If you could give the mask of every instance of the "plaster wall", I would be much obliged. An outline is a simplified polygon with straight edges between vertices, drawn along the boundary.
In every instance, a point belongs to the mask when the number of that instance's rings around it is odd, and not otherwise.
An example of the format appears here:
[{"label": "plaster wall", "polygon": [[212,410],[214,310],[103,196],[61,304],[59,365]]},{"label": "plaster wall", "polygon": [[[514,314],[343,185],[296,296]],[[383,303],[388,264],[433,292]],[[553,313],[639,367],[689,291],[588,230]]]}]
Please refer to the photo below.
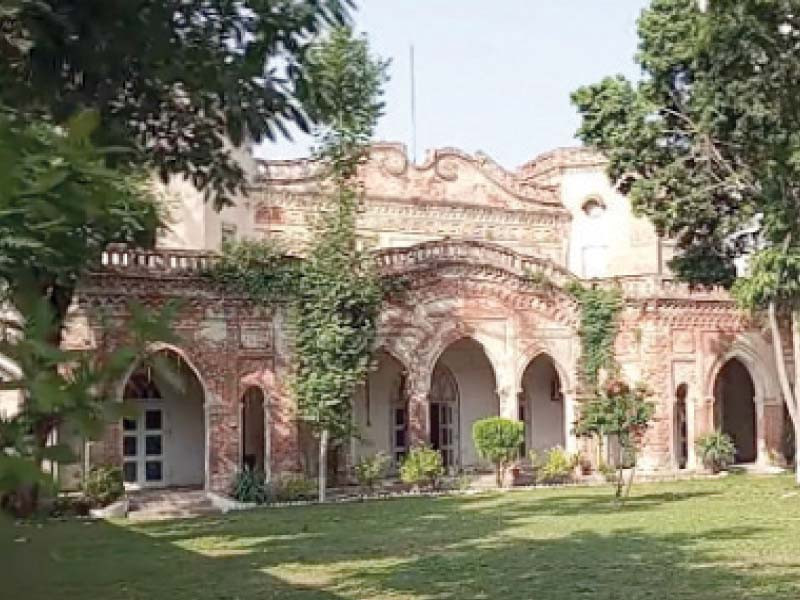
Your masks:
[{"label": "plaster wall", "polygon": [[557,446],[565,447],[564,406],[563,399],[556,401],[551,400],[551,382],[558,379],[558,375],[549,358],[542,354],[530,363],[523,377],[523,393],[526,403],[526,448],[542,451]]},{"label": "plaster wall", "polygon": [[452,372],[458,386],[459,396],[459,431],[457,431],[462,468],[470,468],[482,464],[476,451],[472,437],[472,427],[475,421],[488,417],[499,415],[499,403],[496,392],[495,376],[491,365],[479,344],[470,340],[461,340],[450,346],[439,360]]}]

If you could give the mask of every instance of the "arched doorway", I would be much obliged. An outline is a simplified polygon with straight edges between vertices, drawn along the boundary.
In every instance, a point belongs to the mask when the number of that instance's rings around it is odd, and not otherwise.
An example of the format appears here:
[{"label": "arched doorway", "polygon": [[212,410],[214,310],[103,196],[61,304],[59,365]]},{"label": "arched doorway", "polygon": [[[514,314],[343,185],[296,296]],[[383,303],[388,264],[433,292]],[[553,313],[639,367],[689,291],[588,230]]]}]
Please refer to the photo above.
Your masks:
[{"label": "arched doorway", "polygon": [[681,383],[676,390],[673,417],[674,465],[679,469],[685,469],[688,464],[688,432],[687,403],[688,387],[686,383]]},{"label": "arched doorway", "polygon": [[714,428],[727,434],[732,438],[736,450],[735,463],[748,463],[755,462],[757,458],[756,427],[755,387],[751,376],[746,366],[735,357],[725,363],[717,375],[714,387]]},{"label": "arched doorway", "polygon": [[399,466],[408,450],[408,413],[405,389],[406,373],[402,364],[392,354],[380,349],[374,356],[373,369],[369,372],[364,386],[356,394],[353,405],[354,419],[360,434],[360,439],[354,444],[356,458],[370,456],[381,452],[392,458],[394,466]]},{"label": "arched doorway", "polygon": [[525,425],[525,451],[530,449],[541,451],[557,446],[565,447],[566,441],[565,410],[561,379],[552,358],[546,354],[538,354],[527,366],[522,377],[522,396],[519,403],[520,419]]},{"label": "arched doorway", "polygon": [[126,381],[122,397],[132,412],[122,420],[122,453],[124,482],[131,487],[201,486],[205,483],[206,444],[203,388],[194,371],[178,354],[169,350],[161,350],[151,363],[159,367],[143,366],[136,368]]},{"label": "arched doorway", "polygon": [[478,466],[480,460],[471,435],[473,423],[486,417],[499,415],[499,400],[497,395],[494,371],[481,345],[471,338],[464,338],[451,344],[440,356],[433,371],[429,396],[430,445],[441,452],[444,466],[451,471],[461,468]]},{"label": "arched doorway", "polygon": [[245,392],[242,397],[242,467],[266,474],[268,461],[267,454],[268,445],[267,430],[267,417],[265,397],[263,392],[259,387],[251,386]]}]

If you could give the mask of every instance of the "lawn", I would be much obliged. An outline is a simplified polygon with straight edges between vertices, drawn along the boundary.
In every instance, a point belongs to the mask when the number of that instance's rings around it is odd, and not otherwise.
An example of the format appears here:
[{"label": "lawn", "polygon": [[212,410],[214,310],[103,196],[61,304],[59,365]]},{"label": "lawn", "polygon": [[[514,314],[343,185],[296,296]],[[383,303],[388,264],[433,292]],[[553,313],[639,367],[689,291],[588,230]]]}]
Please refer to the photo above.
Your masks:
[{"label": "lawn", "polygon": [[638,485],[628,506],[618,511],[609,503],[609,488],[569,488],[429,499],[394,500],[343,505],[266,509],[214,518],[141,524],[60,522],[15,526],[5,522],[0,529],[0,599],[193,599],[415,599],[466,600],[483,598],[514,599],[688,599],[723,600],[775,598],[800,599],[800,495],[788,477],[763,478],[732,476],[721,480]]}]

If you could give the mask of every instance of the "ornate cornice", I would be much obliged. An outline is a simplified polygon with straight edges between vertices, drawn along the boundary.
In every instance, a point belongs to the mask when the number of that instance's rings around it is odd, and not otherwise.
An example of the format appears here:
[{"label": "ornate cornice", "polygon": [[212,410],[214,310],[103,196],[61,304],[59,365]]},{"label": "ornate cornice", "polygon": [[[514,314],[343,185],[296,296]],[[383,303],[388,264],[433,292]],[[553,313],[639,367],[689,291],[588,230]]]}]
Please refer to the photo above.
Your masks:
[{"label": "ornate cornice", "polygon": [[[457,202],[501,206],[509,208],[541,207],[556,211],[565,211],[555,187],[528,181],[514,173],[506,170],[484,154],[471,155],[454,148],[442,148],[430,152],[422,164],[417,165],[410,161],[405,145],[393,143],[379,143],[373,145],[359,172],[365,195],[381,197],[391,196],[426,201],[439,201],[457,198]],[[302,188],[317,187],[325,175],[321,163],[306,159],[286,161],[261,161],[261,173],[257,180],[271,191],[281,187]]]}]

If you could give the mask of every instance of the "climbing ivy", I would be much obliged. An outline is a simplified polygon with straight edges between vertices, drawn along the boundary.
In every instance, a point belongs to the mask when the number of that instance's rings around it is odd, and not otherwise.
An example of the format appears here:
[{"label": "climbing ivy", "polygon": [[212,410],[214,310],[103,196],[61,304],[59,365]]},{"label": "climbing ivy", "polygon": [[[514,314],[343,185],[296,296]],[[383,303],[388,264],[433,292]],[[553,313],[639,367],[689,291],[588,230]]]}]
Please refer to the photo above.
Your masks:
[{"label": "climbing ivy", "polygon": [[615,365],[614,344],[618,329],[617,317],[623,305],[622,293],[617,288],[586,287],[575,281],[564,289],[576,300],[580,308],[580,323],[579,334],[581,341],[584,380],[590,389],[596,389],[599,383],[600,369],[610,369]]},{"label": "climbing ivy", "polygon": [[296,293],[301,273],[300,262],[289,257],[287,252],[276,243],[271,241],[244,240],[225,244],[219,259],[204,274],[225,289],[242,293],[259,303],[270,305],[285,302],[291,302]]},{"label": "climbing ivy", "polygon": [[384,107],[380,99],[388,63],[372,56],[365,38],[356,36],[346,27],[334,31],[328,39],[313,46],[307,55],[306,109],[318,125],[313,133],[318,143],[314,156],[325,170],[320,188],[319,213],[312,224],[313,234],[307,255],[303,260],[289,260],[279,247],[258,242],[244,242],[225,248],[221,261],[212,270],[211,275],[217,281],[243,291],[260,301],[270,304],[282,301],[288,304],[293,363],[291,389],[297,403],[298,416],[318,437],[320,449],[319,470],[320,500],[324,500],[328,443],[330,439],[344,440],[355,434],[352,422],[352,398],[357,388],[367,378],[376,334],[376,323],[384,290],[373,256],[357,240],[356,217],[362,191],[357,180],[358,167],[366,159],[374,127]]}]

